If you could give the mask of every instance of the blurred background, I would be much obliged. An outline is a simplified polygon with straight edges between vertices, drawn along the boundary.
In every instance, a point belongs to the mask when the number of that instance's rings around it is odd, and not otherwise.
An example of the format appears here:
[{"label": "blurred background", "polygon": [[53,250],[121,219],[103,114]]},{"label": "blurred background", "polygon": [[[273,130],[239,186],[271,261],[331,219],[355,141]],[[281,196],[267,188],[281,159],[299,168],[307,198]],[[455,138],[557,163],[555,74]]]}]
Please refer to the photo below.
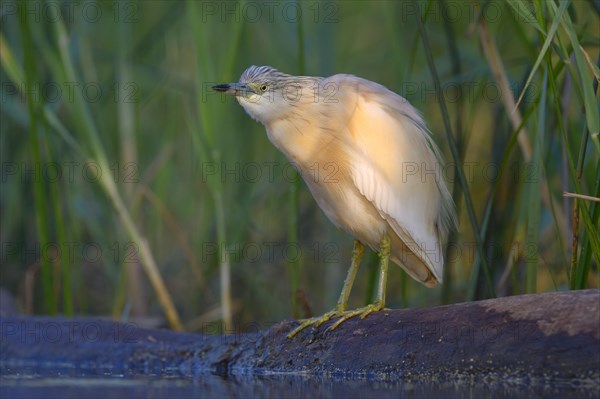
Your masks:
[{"label": "blurred background", "polygon": [[[599,287],[599,234],[600,160],[598,91],[600,26],[599,1],[428,1],[410,2],[388,1],[154,1],[1,1],[0,6],[1,117],[0,274],[3,307],[14,298],[16,310],[25,314],[102,316],[189,331],[209,333],[252,331],[289,318],[321,314],[334,306],[351,259],[352,237],[336,229],[325,217],[292,167],[267,139],[263,126],[249,118],[235,100],[210,91],[211,84],[236,81],[249,65],[271,65],[286,73],[325,76],[348,72],[382,84],[400,94],[421,110],[446,160],[445,172],[459,211],[461,228],[449,238],[444,284],[431,290],[408,278],[398,266],[390,269],[387,293],[389,307],[420,307],[526,293]],[[349,306],[362,306],[370,301],[376,279],[377,255],[369,251],[359,272]],[[565,192],[588,198],[564,197]]]}]

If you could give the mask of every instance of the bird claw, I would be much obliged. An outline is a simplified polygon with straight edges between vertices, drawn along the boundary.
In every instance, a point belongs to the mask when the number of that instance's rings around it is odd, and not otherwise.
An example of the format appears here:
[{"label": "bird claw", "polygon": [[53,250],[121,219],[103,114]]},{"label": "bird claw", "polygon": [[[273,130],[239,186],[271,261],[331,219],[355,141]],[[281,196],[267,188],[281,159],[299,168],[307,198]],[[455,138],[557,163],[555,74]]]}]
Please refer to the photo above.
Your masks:
[{"label": "bird claw", "polygon": [[306,328],[310,326],[319,327],[319,326],[332,318],[339,316],[343,313],[337,310],[333,310],[326,313],[319,317],[315,317],[303,320],[302,323],[286,336],[289,340]]},{"label": "bird claw", "polygon": [[338,320],[327,329],[327,331],[331,331],[335,329],[344,322],[354,317],[359,316],[361,320],[365,319],[369,314],[382,310],[384,310],[384,305],[379,302],[375,302],[377,303],[370,304],[362,308],[359,308],[352,311],[344,312],[340,319]]},{"label": "bird claw", "polygon": [[385,309],[383,304],[379,302],[367,305],[367,306],[350,311],[345,311],[333,310],[328,312],[321,316],[303,320],[301,324],[288,334],[286,338],[291,339],[301,331],[310,326],[318,327],[322,324],[336,317],[341,317],[334,324],[328,327],[326,331],[332,331],[345,321],[359,315],[361,320],[365,318],[371,313]]}]

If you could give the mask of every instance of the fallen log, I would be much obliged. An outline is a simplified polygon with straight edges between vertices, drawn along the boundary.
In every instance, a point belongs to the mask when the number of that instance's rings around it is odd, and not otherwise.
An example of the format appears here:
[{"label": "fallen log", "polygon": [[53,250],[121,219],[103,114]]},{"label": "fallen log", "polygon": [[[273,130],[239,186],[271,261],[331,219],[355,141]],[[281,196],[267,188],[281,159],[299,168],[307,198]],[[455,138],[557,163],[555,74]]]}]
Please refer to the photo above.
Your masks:
[{"label": "fallen log", "polygon": [[385,380],[416,380],[478,378],[522,378],[553,381],[569,381],[597,389],[600,383],[600,289],[517,296],[428,308],[389,310],[369,315],[365,320],[351,319],[332,331],[326,331],[331,321],[317,328],[308,328],[290,340],[285,336],[297,325],[297,321],[284,321],[263,332],[215,336],[139,328],[133,324],[82,318],[71,319],[54,317],[5,317],[0,320],[0,366],[2,370],[25,365],[42,369],[57,367],[101,371],[106,374],[123,375],[197,376],[205,374],[238,375],[291,373]]}]

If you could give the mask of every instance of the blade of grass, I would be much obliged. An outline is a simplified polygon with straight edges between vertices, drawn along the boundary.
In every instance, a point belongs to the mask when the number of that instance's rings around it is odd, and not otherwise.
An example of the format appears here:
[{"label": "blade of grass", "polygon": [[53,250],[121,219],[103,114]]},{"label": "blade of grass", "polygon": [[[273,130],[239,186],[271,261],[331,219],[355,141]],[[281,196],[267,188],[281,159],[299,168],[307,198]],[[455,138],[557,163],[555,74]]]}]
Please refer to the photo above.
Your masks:
[{"label": "blade of grass", "polygon": [[[496,82],[502,94],[501,98],[506,112],[508,115],[512,125],[515,130],[522,125],[522,116],[516,104],[507,75],[494,41],[490,35],[488,29],[483,20],[478,23],[480,39],[487,60]],[[522,127],[519,132],[518,141],[524,159],[527,163],[531,162],[532,156],[532,150],[526,129]],[[541,198],[547,208],[552,209],[551,201],[555,201],[553,197],[549,195],[550,191],[546,186],[546,182],[542,181],[542,193]],[[562,213],[557,213],[557,223],[560,228],[560,234],[566,234],[567,224]],[[563,241],[566,241],[566,237],[563,237]]]},{"label": "blade of grass", "polygon": [[[172,328],[176,330],[182,330],[183,326],[169,293],[161,276],[147,241],[142,236],[136,226],[126,206],[112,177],[107,173],[103,173],[100,178],[100,183],[113,205],[124,228],[131,240],[138,245],[141,263],[158,297],[159,301]],[[95,124],[81,91],[74,90],[73,102],[68,102],[67,106],[79,131],[83,132],[91,147],[92,153],[100,169],[106,171],[110,170],[105,152],[102,145]],[[59,20],[53,24],[55,37],[64,71],[65,78],[69,81],[74,82],[78,81],[68,47],[70,41],[63,22]]]},{"label": "blade of grass", "polygon": [[[121,165],[117,165],[117,168],[125,167],[130,164],[137,164],[137,150],[135,132],[135,119],[134,100],[125,98],[121,94],[117,98],[117,118],[120,141],[119,149],[121,150],[120,159]],[[125,18],[120,18],[115,38],[117,43],[116,90],[120,91],[132,83],[132,76],[127,55],[130,49],[131,25],[125,22]],[[133,197],[134,186],[131,184],[125,184],[122,188],[127,199],[131,201]]]},{"label": "blade of grass", "polygon": [[[438,0],[442,10],[443,20],[449,51],[452,67],[452,72],[454,76],[461,76],[461,58],[456,39],[456,35],[451,22],[448,3],[444,0]],[[458,84],[458,96],[459,100],[456,105],[455,129],[456,135],[456,144],[458,148],[460,157],[460,164],[463,165],[466,148],[464,136],[462,119],[463,105],[463,92],[462,85]],[[441,295],[442,303],[450,303],[453,283],[452,263],[448,261],[444,268],[444,282]],[[460,200],[461,194],[460,185],[454,181],[452,187],[452,198],[455,205],[457,214],[460,214]],[[444,254],[444,259],[448,259],[450,250],[457,243],[458,233],[457,231],[452,230],[449,235]]]},{"label": "blade of grass", "polygon": [[[591,246],[590,239],[585,235],[582,240],[580,257],[574,273],[571,277],[571,289],[583,289],[587,287],[587,281],[591,264],[591,261],[593,250]],[[595,197],[600,197],[600,159],[598,159],[596,167],[596,174],[593,193]],[[599,204],[593,204],[590,211],[591,215],[592,223],[597,226],[600,216],[600,208]],[[598,268],[600,269],[600,260],[596,258]]]},{"label": "blade of grass", "polygon": [[[196,56],[197,69],[196,78],[197,112],[201,128],[195,131],[201,131],[206,139],[207,146],[203,146],[203,140],[192,138],[196,152],[205,161],[209,161],[221,165],[221,157],[220,148],[217,141],[215,125],[212,120],[212,115],[206,102],[204,96],[205,85],[203,79],[216,77],[213,65],[217,63],[209,56],[210,52],[208,45],[209,35],[206,31],[206,23],[202,23],[197,16],[201,14],[196,2],[190,0],[186,3],[189,10],[190,17],[189,22],[192,28],[197,49]],[[221,307],[223,319],[223,326],[225,333],[231,332],[233,324],[232,317],[233,313],[232,305],[230,261],[227,255],[228,250],[218,250],[221,296]],[[212,178],[207,180],[215,209],[215,220],[218,244],[220,248],[227,248],[227,240],[224,196],[222,183],[220,178]],[[222,76],[230,76],[234,66],[235,54],[231,53],[227,58],[225,67],[230,69],[222,69]],[[234,44],[239,42],[243,26],[239,26],[234,31],[231,39]],[[240,21],[239,25],[244,25]]]},{"label": "blade of grass", "polygon": [[[572,289],[585,287],[585,283],[592,254],[599,260],[600,256],[600,240],[598,236],[597,227],[596,207],[592,206],[590,214],[585,203],[576,199],[573,204],[574,210],[573,244],[571,268],[573,269],[570,274],[570,285]],[[575,85],[583,94],[582,100],[586,114],[586,123],[589,127],[590,120],[595,120],[598,116],[598,108],[595,99],[597,84],[595,79],[586,79],[586,75],[589,70],[585,68],[587,57],[580,45],[570,22],[570,18],[567,13],[563,18],[564,26],[572,45],[576,63],[576,70],[569,68],[570,74],[579,76],[580,80],[572,79]],[[581,194],[580,182],[588,137],[592,137],[595,129],[589,129],[583,133],[576,169],[569,143],[568,136],[563,123],[559,123],[559,127],[563,140],[563,145],[566,150],[569,170],[577,194]],[[583,239],[583,245],[586,250],[585,257],[578,262],[577,257],[579,215],[583,218],[586,235]],[[550,82],[558,111],[558,96],[554,81]],[[561,122],[562,117],[559,111],[557,115]],[[555,5],[549,5],[555,11]],[[589,109],[593,114],[590,119]]]},{"label": "blade of grass", "polygon": [[[13,53],[3,34],[0,32],[0,65],[3,67],[11,81],[19,88],[23,88],[25,84],[25,80],[21,68],[16,61],[13,55]],[[84,149],[67,129],[61,121],[56,115],[53,109],[47,105],[43,105],[44,115],[47,122],[76,153],[83,159],[89,158],[89,156]]]},{"label": "blade of grass", "polygon": [[[551,97],[554,101],[554,106],[556,110],[557,124],[561,133],[561,137],[563,141],[562,145],[567,158],[568,166],[574,163],[568,140],[567,139],[568,135],[566,129],[567,125],[563,119],[563,105],[561,105],[555,78],[549,80],[551,92]],[[571,254],[570,269],[567,273],[570,283],[571,289],[575,289],[575,279],[577,264],[579,240],[579,217],[578,202],[573,200],[573,212],[572,233],[573,235],[571,247]],[[574,181],[580,181],[586,149],[585,150],[589,135],[587,130],[584,125],[584,133],[582,137],[582,142],[579,150],[578,171],[574,176],[572,168],[568,169],[569,176]],[[552,65],[549,59],[547,61],[547,66],[552,72]],[[563,245],[561,240],[561,246]]]},{"label": "blade of grass", "polygon": [[[40,86],[36,79],[36,64],[33,57],[34,46],[29,25],[29,14],[25,12],[25,7],[19,7],[19,18],[23,44],[25,76],[26,94],[30,124],[29,129],[30,146],[32,154],[34,175],[32,175],[36,226],[39,240],[38,247],[45,248],[50,244],[50,232],[48,224],[49,216],[46,208],[44,180],[36,171],[43,167],[41,151],[40,128],[39,123],[43,115],[40,109],[41,96],[34,96],[35,88]],[[41,267],[44,303],[48,313],[52,315],[57,314],[57,303],[54,289],[55,277],[50,260],[47,256],[41,256],[39,260]]]},{"label": "blade of grass", "polygon": [[[131,24],[125,22],[125,18],[120,18],[114,36],[117,43],[116,60],[116,82],[117,120],[119,143],[118,148],[120,152],[118,160],[115,166],[117,171],[125,170],[132,165],[137,165],[137,147],[135,133],[135,119],[134,100],[122,95],[123,90],[133,84],[129,56],[131,49]],[[137,262],[126,262],[121,258],[119,266],[127,271],[122,276],[126,284],[118,284],[117,288],[126,292],[119,292],[114,296],[117,300],[112,309],[119,309],[119,303],[127,303],[134,304],[132,308],[135,316],[145,316],[145,310],[143,294],[139,282],[142,278],[142,269]],[[123,198],[135,221],[140,219],[133,204],[135,189],[144,185],[135,185],[125,179],[118,179],[118,184],[123,193]]]},{"label": "blade of grass", "polygon": [[545,129],[546,111],[546,103],[548,76],[548,70],[545,68],[540,99],[538,103],[538,111],[537,130],[534,141],[532,163],[534,167],[531,183],[524,182],[527,186],[527,219],[526,248],[535,248],[534,252],[528,250],[526,256],[526,293],[536,293],[538,265],[538,246],[539,240],[538,235],[539,231],[541,186],[542,179],[541,154],[543,144],[543,137]]},{"label": "blade of grass", "polygon": [[[467,210],[476,242],[477,251],[481,259],[488,289],[491,296],[495,298],[495,290],[492,281],[491,271],[485,257],[480,233],[480,229],[475,212],[473,202],[465,175],[460,163],[460,155],[453,135],[449,117],[436,68],[428,38],[420,15],[416,17],[418,29],[420,33],[429,69],[433,79],[436,90],[436,95],[441,111],[446,132],[447,140],[450,147],[455,167],[463,193]],[[413,1],[415,9],[419,9],[416,1]]]},{"label": "blade of grass", "polygon": [[[299,195],[301,187],[301,181],[299,173],[295,170],[293,178],[288,188],[289,214],[288,237],[288,242],[295,245],[299,245],[298,241],[299,239],[298,235]],[[300,288],[300,270],[301,266],[299,257],[295,257],[290,259],[289,263],[290,273],[291,302],[292,314],[295,319],[301,317],[298,301],[298,292]],[[301,76],[305,75],[304,42],[302,19],[298,18],[296,22],[297,54],[297,73]]]},{"label": "blade of grass", "polygon": [[[61,186],[59,181],[49,183],[52,209],[56,231],[56,239],[61,253],[66,253],[68,250],[66,244],[73,241],[68,239],[65,226],[68,216],[61,206],[61,197],[59,191],[65,193],[64,187]],[[71,256],[58,257],[61,278],[62,310],[63,314],[67,316],[72,316],[74,312],[73,296],[72,292],[73,288],[72,279],[72,262],[73,260]],[[46,146],[46,156],[49,161],[49,165],[56,162],[52,160],[49,146]],[[44,126],[44,141],[47,141],[47,126]],[[46,120],[44,124],[47,125]]]},{"label": "blade of grass", "polygon": [[[519,126],[513,130],[506,145],[503,152],[498,171],[498,175],[492,187],[485,209],[481,225],[481,240],[483,241],[487,235],[487,232],[492,213],[493,205],[504,175],[509,166],[509,160],[517,144],[519,135],[525,124],[533,113],[534,107],[529,107],[524,116]],[[480,259],[477,253],[473,269],[470,277],[466,299],[470,301],[475,299],[475,286],[479,272]],[[514,246],[519,240],[513,240]]]},{"label": "blade of grass", "polygon": [[[525,2],[518,0],[510,0],[505,2],[505,4],[509,5],[518,16],[520,21],[532,22],[536,20],[536,16],[532,13],[530,9],[528,9]],[[540,32],[544,37],[546,33],[539,25],[531,23],[530,25]]]},{"label": "blade of grass", "polygon": [[[591,210],[592,214],[588,213],[588,209],[584,201],[579,199],[575,199],[578,203],[574,205],[575,214],[574,215],[574,221],[581,215],[584,221],[585,230],[587,234],[584,240],[587,239],[585,248],[589,249],[588,256],[586,252],[586,262],[591,261],[592,254],[596,259],[600,261],[600,238],[597,230],[598,216],[599,212],[597,213],[598,207],[592,204]],[[570,175],[572,176],[573,183],[575,187],[576,194],[581,194],[581,187],[574,161],[569,148],[568,138],[563,124],[559,124],[559,129],[562,135],[563,141],[566,151]],[[587,279],[587,272],[589,269],[589,264],[578,262],[577,271],[571,273],[571,277],[570,285],[572,289],[585,287],[579,285]],[[596,173],[596,196],[600,195],[600,172],[597,168]],[[571,266],[575,265],[575,259]],[[573,248],[574,252],[578,248]]]},{"label": "blade of grass", "polygon": [[[583,91],[585,115],[587,124],[590,131],[590,135],[598,153],[600,154],[600,112],[594,91],[593,86],[594,81],[592,72],[587,63],[588,57],[580,44],[569,14],[565,13],[561,18],[563,28],[567,34],[571,43],[575,57],[575,62],[579,77],[580,85]],[[556,5],[552,2],[547,3],[553,11],[556,12]]]},{"label": "blade of grass", "polygon": [[587,195],[578,194],[574,193],[566,192],[563,194],[565,197],[569,197],[582,199],[590,201],[599,202],[600,202],[600,198]]},{"label": "blade of grass", "polygon": [[[556,111],[552,114],[556,116],[558,124],[562,125],[561,109],[558,92],[556,86],[556,81],[564,65],[564,60],[560,58],[558,63],[557,68],[553,68],[550,53],[545,53],[546,65],[544,79],[541,96],[538,105],[540,116],[537,126],[537,143],[539,148],[544,149],[546,130],[553,131],[551,128],[546,128],[546,121],[552,119],[547,115],[541,115],[547,108],[547,92],[548,82],[550,82],[553,92],[552,97]],[[560,252],[563,257],[563,264],[568,266],[568,258],[565,245],[558,218],[555,201],[550,199],[549,204],[549,210],[553,221],[556,234],[559,244],[559,248],[565,248]],[[540,176],[544,179],[541,183],[540,189],[546,189],[546,194],[548,198],[552,198],[552,193],[550,187],[550,174],[543,159],[543,151],[541,149],[539,155]],[[540,26],[546,26],[543,17],[544,14],[541,3],[536,3],[536,12],[540,20]],[[546,265],[556,291],[557,288],[556,279],[554,275],[553,270],[547,262]],[[540,255],[536,245],[536,261],[538,261]],[[526,280],[526,289],[532,289],[532,284],[528,285]],[[531,218],[531,212],[528,212],[528,218]],[[557,50],[557,45],[552,47]],[[535,268],[539,271],[539,265]],[[537,223],[539,223],[539,212],[538,217]],[[527,267],[527,259],[526,260],[526,269]],[[555,17],[553,25],[556,21]]]},{"label": "blade of grass", "polygon": [[[560,0],[560,7],[558,11],[558,15],[555,15],[551,26],[548,32],[545,34],[541,28],[542,32],[546,37],[541,49],[536,60],[524,85],[520,95],[516,103],[515,108],[518,107],[525,95],[533,77],[542,61],[549,47],[553,40],[558,28],[559,27],[562,15],[569,5],[571,0]],[[538,15],[542,15],[540,12]]]},{"label": "blade of grass", "polygon": [[[521,116],[514,100],[507,75],[496,46],[491,36],[485,23],[482,20],[478,22],[478,29],[481,43],[483,50],[493,75],[494,79],[499,86],[500,90],[503,94],[501,97],[506,111],[514,129],[521,124]],[[532,151],[526,130],[522,128],[518,136],[518,142],[526,162],[530,162],[532,155]]]}]

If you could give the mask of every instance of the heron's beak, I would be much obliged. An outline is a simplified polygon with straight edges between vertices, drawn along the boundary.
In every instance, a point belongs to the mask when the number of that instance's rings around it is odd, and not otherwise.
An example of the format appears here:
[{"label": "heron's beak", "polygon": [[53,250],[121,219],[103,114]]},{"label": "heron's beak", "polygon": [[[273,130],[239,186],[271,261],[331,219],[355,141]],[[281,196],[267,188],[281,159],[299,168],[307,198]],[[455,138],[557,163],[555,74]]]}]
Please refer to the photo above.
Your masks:
[{"label": "heron's beak", "polygon": [[246,84],[244,83],[229,83],[227,84],[220,84],[212,86],[212,89],[218,92],[221,92],[229,95],[238,96],[242,96],[246,97],[252,94],[256,94],[256,91]]}]

